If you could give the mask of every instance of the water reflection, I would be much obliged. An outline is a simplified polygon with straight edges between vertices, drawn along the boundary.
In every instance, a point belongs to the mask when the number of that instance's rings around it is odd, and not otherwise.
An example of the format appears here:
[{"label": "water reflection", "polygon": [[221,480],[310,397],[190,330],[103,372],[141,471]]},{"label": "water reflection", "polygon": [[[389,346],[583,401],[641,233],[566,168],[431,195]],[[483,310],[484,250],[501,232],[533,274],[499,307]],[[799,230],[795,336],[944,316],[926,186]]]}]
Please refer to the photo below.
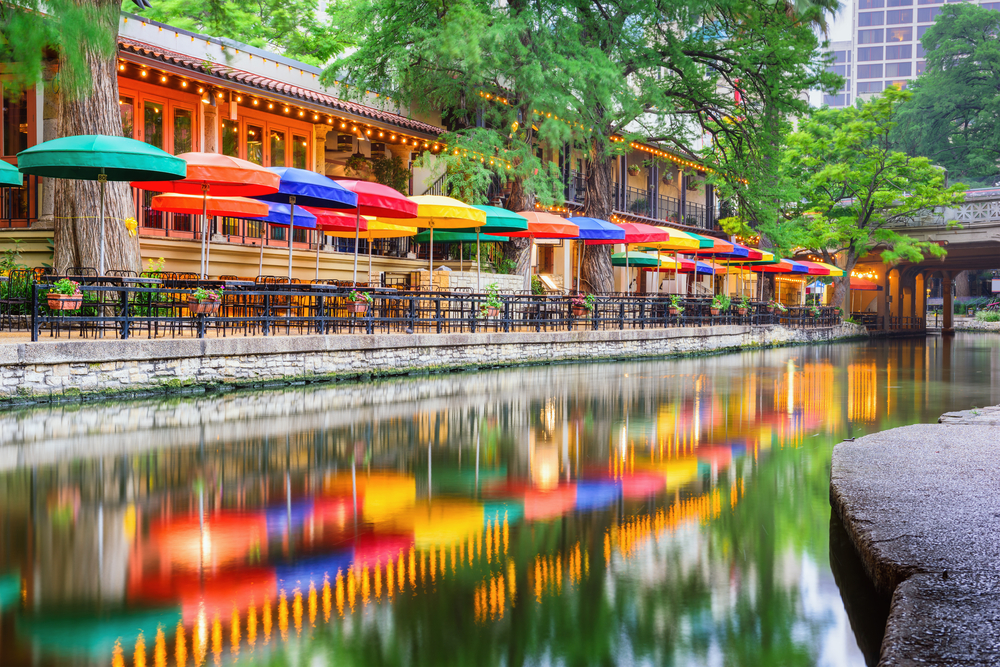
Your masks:
[{"label": "water reflection", "polygon": [[[549,367],[203,398],[29,411],[0,415],[0,526],[0,664],[77,665],[366,664],[864,664],[830,567],[829,455],[832,444],[844,436],[937,417],[943,411],[1000,401],[993,383],[999,350],[989,338],[968,338],[766,351],[693,360]],[[866,651],[877,645],[878,621],[861,620]]]}]

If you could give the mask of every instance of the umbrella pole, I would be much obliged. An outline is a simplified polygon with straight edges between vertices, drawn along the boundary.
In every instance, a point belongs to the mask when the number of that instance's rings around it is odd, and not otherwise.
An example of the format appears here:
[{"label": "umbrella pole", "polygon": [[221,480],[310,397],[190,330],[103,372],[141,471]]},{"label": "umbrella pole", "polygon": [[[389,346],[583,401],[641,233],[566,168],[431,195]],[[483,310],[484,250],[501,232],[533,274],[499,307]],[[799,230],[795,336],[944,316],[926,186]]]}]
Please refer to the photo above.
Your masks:
[{"label": "umbrella pole", "polygon": [[352,286],[356,286],[357,268],[359,238],[360,216],[360,207],[356,211],[355,239],[353,267]]},{"label": "umbrella pole", "polygon": [[262,223],[262,233],[260,247],[259,265],[259,269],[258,276],[262,275],[262,270],[264,250],[264,245],[266,241],[267,230],[266,223]]},{"label": "umbrella pole", "polygon": [[581,293],[582,285],[582,261],[583,255],[585,251],[586,245],[585,241],[581,239],[579,243],[578,260],[577,285],[577,294]]},{"label": "umbrella pole", "polygon": [[203,203],[202,222],[201,269],[200,274],[204,280],[207,276],[207,200],[209,185],[206,183],[202,185]]},{"label": "umbrella pole", "polygon": [[430,234],[429,239],[430,242],[429,247],[429,290],[433,291],[434,286],[433,283],[433,261],[434,229],[432,225],[429,229]]},{"label": "umbrella pole", "polygon": [[627,295],[630,295],[630,287],[631,283],[630,278],[630,273],[628,248],[628,244],[625,244],[625,252],[626,280],[626,291]]},{"label": "umbrella pole", "polygon": [[293,245],[294,227],[294,212],[296,197],[293,195],[289,197],[290,211],[289,237],[288,240],[288,276],[289,282],[291,282],[292,276]]},{"label": "umbrella pole", "polygon": [[98,177],[100,194],[99,195],[100,217],[99,262],[99,275],[103,276],[105,273],[105,224],[104,201],[107,177],[103,172]]},{"label": "umbrella pole", "polygon": [[369,287],[371,287],[372,281],[372,238],[368,238],[367,241],[369,247],[368,252],[368,281]]},{"label": "umbrella pole", "polygon": [[320,247],[320,241],[323,240],[324,235],[321,229],[317,228],[316,249],[316,256],[315,279],[318,280],[319,278],[319,269]]},{"label": "umbrella pole", "polygon": [[661,254],[662,252],[660,248],[657,248],[657,260],[656,283],[654,293],[658,296],[660,287],[661,277],[660,278],[661,271]]},{"label": "umbrella pole", "polygon": [[460,272],[464,272],[463,255],[463,245],[460,241],[459,245],[460,255]]},{"label": "umbrella pole", "polygon": [[477,293],[482,293],[481,282],[481,258],[480,251],[481,253],[480,242],[480,227],[476,227],[477,243],[477,251],[476,255],[477,263]]}]

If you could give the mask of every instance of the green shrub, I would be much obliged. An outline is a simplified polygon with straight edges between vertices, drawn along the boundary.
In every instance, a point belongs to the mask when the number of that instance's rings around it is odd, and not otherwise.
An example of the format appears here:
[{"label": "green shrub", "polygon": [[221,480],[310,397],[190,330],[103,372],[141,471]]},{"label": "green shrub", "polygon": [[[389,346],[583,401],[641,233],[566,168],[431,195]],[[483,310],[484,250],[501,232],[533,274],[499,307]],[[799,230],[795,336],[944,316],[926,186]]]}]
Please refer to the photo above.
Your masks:
[{"label": "green shrub", "polygon": [[987,322],[1000,322],[1000,311],[978,311],[976,314],[976,319],[980,321]]}]

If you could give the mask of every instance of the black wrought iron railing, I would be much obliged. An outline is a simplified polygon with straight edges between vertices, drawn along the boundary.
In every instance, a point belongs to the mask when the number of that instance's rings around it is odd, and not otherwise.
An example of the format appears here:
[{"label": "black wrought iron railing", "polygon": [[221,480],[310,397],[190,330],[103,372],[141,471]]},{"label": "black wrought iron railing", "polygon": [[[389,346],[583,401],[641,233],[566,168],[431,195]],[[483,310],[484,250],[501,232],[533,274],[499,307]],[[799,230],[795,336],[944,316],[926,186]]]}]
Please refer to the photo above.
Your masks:
[{"label": "black wrought iron railing", "polygon": [[117,284],[101,284],[100,278],[94,283],[80,286],[81,300],[66,311],[48,297],[48,284],[33,282],[26,304],[27,314],[5,318],[4,324],[12,328],[29,328],[33,342],[45,336],[58,337],[168,338],[353,333],[452,333],[646,329],[719,325],[782,325],[795,328],[831,327],[840,323],[839,308],[790,308],[784,313],[771,312],[763,303],[755,303],[745,310],[713,311],[710,299],[680,298],[678,309],[667,295],[596,295],[589,310],[573,296],[499,295],[499,306],[485,295],[462,292],[427,292],[374,288],[359,288],[366,297],[355,299],[351,288],[339,285],[275,283],[225,287],[222,283],[197,283],[212,288],[223,287],[221,299],[204,312],[192,301],[195,281],[169,281],[153,286],[148,283],[132,284],[126,279]]}]

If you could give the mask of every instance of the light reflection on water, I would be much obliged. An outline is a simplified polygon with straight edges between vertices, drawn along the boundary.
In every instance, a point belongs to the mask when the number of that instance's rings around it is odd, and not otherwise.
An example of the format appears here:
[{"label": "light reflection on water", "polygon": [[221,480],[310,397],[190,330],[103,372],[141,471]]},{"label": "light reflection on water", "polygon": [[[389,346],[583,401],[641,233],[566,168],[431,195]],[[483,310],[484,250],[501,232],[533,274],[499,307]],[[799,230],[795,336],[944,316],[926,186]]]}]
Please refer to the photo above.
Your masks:
[{"label": "light reflection on water", "polygon": [[999,402],[1000,349],[989,337],[969,337],[784,349],[688,360],[556,366],[405,379],[387,382],[0,414],[0,523],[0,664],[9,665],[450,664],[864,665],[830,565],[829,459],[834,442],[882,428],[935,419],[943,411]]}]

